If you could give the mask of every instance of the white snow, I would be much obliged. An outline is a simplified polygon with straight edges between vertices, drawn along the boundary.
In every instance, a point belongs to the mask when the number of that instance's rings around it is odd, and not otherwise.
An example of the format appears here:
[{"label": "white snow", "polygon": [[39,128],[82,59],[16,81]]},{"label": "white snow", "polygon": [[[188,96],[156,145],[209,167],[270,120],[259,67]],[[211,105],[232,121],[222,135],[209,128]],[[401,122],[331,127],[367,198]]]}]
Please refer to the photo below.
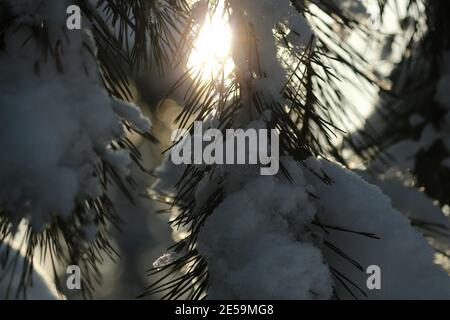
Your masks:
[{"label": "white snow", "polygon": [[[204,200],[219,184],[219,177],[227,177],[222,185],[225,198],[208,219],[201,230],[197,248],[208,264],[210,282],[209,299],[332,299],[332,288],[336,288],[339,298],[349,299],[353,298],[338,280],[331,276],[331,267],[350,279],[367,294],[369,299],[413,299],[450,298],[450,278],[440,267],[434,264],[434,252],[420,233],[411,226],[408,218],[397,210],[401,210],[413,218],[420,219],[424,213],[421,209],[434,208],[433,223],[445,223],[438,207],[432,206],[428,199],[415,195],[418,191],[410,188],[401,189],[405,197],[396,199],[395,210],[389,199],[376,187],[367,183],[358,175],[325,160],[309,159],[306,163],[308,170],[288,158],[282,161],[295,181],[291,185],[282,174],[272,177],[260,177],[256,168],[248,166],[218,167],[213,178],[205,178],[196,191],[200,207]],[[366,283],[369,276],[365,269],[371,265],[378,265],[381,269],[381,290],[368,290]],[[349,232],[327,229],[328,233],[312,222],[316,216],[322,225],[374,234],[381,239],[375,239]],[[325,241],[335,246],[362,266],[362,271],[326,246]],[[334,181],[329,186],[315,175],[322,175],[322,170]],[[359,299],[365,297],[347,282]],[[407,199],[413,193],[416,202],[408,203]]]},{"label": "white snow", "polygon": [[[282,177],[261,177],[245,178],[240,181],[245,183],[242,188],[237,188],[229,194],[208,219],[200,234],[198,246],[198,250],[208,263],[210,286],[208,293],[210,299],[329,299],[332,293],[330,272],[324,262],[321,251],[313,245],[314,237],[309,230],[309,226],[317,211],[308,198],[301,172],[299,172],[297,181],[292,185]],[[234,180],[239,179],[240,174],[227,179]]]},{"label": "white snow", "polygon": [[[18,251],[10,247],[9,246],[11,259],[9,261],[7,268],[0,267],[0,301],[6,298],[11,299],[19,298],[20,299],[24,298],[31,300],[50,300],[65,299],[62,295],[58,294],[52,281],[38,265],[34,264],[32,269],[33,271],[29,288],[27,288],[26,295],[22,295],[23,292],[19,291],[21,283],[21,276],[23,268],[27,262],[24,256]],[[8,245],[0,241],[0,255],[5,255]],[[12,272],[12,264],[14,264],[17,263],[16,268],[16,272]]]},{"label": "white snow", "polygon": [[385,173],[375,177],[369,175],[364,172],[357,172],[367,181],[378,186],[391,200],[393,207],[411,219],[423,221],[434,224],[450,227],[450,221],[444,216],[441,208],[437,205],[420,190],[413,186],[414,179],[409,175],[397,170],[390,170]]},{"label": "white snow", "polygon": [[[278,27],[283,27],[291,29],[301,36],[293,36],[289,37],[291,47],[290,50],[298,52],[308,43],[312,35],[311,29],[307,22],[288,1],[260,0],[232,0],[230,3],[233,9],[234,14],[230,17],[230,25],[234,35],[243,35],[233,37],[233,57],[237,72],[245,79],[245,71],[248,71],[248,57],[247,46],[245,45],[244,32],[255,32],[255,37],[257,41],[260,62],[262,70],[266,72],[268,77],[264,82],[264,89],[272,94],[272,99],[279,100],[278,96],[279,92],[287,80],[287,76],[278,57],[278,52],[279,48],[275,39],[274,30]],[[242,29],[241,20],[242,18],[253,27],[252,31]]]},{"label": "white snow", "polygon": [[173,252],[166,252],[156,260],[153,263],[153,267],[156,268],[161,268],[166,266],[170,264],[176,260],[177,258],[177,254]]},{"label": "white snow", "polygon": [[[367,183],[360,176],[322,159],[322,168],[335,182],[331,185],[323,184],[318,178],[308,173],[308,179],[313,185],[317,196],[318,216],[322,224],[337,226],[352,230],[372,233],[379,237],[378,240],[345,232],[331,231],[324,239],[332,243],[361,265],[365,271],[369,265],[378,265],[381,269],[381,290],[374,290],[370,291],[366,289],[367,273],[359,271],[346,260],[329,250],[324,251],[326,262],[354,281],[360,288],[365,289],[370,299],[437,299],[450,298],[450,278],[441,268],[433,264],[433,251],[422,236],[412,228],[408,219],[392,207],[390,200],[376,187]],[[340,293],[344,293],[344,297],[350,297],[341,287]]]},{"label": "white snow", "polygon": [[[100,79],[97,62],[85,47],[96,53],[95,45],[88,30],[70,32],[69,42],[63,34],[65,25],[67,1],[54,0],[48,1],[6,1],[12,5],[14,13],[20,15],[20,21],[35,24],[45,17],[48,23],[50,44],[57,51],[59,63],[55,63],[54,59],[50,54],[44,59],[41,46],[32,39],[25,43],[30,33],[30,29],[24,28],[6,36],[6,52],[0,53],[0,144],[3,150],[0,155],[0,167],[8,169],[0,171],[0,202],[3,208],[14,216],[10,218],[18,224],[23,217],[29,217],[33,226],[39,229],[50,220],[52,215],[68,216],[74,208],[75,203],[91,197],[96,197],[102,188],[98,180],[93,174],[100,160],[111,162],[120,173],[127,174],[130,158],[125,152],[112,150],[107,146],[113,141],[120,139],[125,134],[120,120],[126,120],[142,131],[149,129],[149,122],[141,114],[136,106],[109,97]],[[60,48],[55,44],[60,40]]]}]

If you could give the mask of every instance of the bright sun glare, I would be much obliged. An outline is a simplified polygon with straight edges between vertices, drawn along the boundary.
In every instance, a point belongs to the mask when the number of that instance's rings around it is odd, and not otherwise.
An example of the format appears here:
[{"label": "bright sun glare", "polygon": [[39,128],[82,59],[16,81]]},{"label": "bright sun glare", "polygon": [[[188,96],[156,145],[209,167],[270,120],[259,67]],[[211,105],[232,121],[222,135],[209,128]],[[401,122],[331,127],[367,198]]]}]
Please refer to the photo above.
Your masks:
[{"label": "bright sun glare", "polygon": [[221,79],[222,75],[227,79],[234,68],[234,64],[230,55],[231,49],[231,29],[229,25],[227,13],[225,13],[223,1],[219,1],[217,7],[212,13],[208,13],[199,35],[194,44],[194,47],[188,62],[187,67],[195,70],[194,74],[201,71],[203,80],[217,79]]}]

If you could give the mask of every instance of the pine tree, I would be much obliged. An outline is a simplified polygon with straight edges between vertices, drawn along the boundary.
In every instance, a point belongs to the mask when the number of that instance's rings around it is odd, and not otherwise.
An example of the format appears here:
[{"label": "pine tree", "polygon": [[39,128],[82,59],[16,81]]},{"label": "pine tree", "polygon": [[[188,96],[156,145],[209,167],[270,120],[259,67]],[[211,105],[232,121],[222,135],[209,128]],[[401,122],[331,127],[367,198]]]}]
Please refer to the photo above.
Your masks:
[{"label": "pine tree", "polygon": [[[88,1],[76,1],[84,16],[85,31],[69,31],[66,27],[68,1],[1,1],[0,29],[2,77],[2,121],[14,123],[3,136],[2,147],[11,148],[2,158],[3,169],[1,180],[0,232],[3,247],[14,238],[19,229],[21,240],[19,249],[28,261],[20,272],[22,280],[17,295],[25,295],[25,289],[29,286],[35,253],[39,248],[41,256],[50,257],[58,290],[62,290],[58,277],[59,267],[76,264],[83,270],[83,294],[88,296],[96,283],[100,282],[101,272],[98,266],[106,256],[114,260],[117,254],[110,242],[110,226],[120,227],[120,219],[108,194],[111,185],[115,185],[133,202],[133,179],[127,172],[130,161],[140,163],[140,154],[127,136],[126,132],[135,132],[153,141],[148,121],[133,104],[127,103],[132,99],[128,74],[132,68],[138,68],[142,65],[163,67],[175,45],[174,34],[182,34],[180,29],[187,20],[184,13],[186,6],[182,0],[165,3],[141,1],[98,1],[95,7]],[[12,268],[20,256],[10,254],[10,248],[7,244],[2,253],[3,268]],[[132,45],[128,44],[131,31],[136,35]],[[33,149],[31,144],[37,144],[39,149]],[[34,141],[40,135],[43,139]]]},{"label": "pine tree", "polygon": [[[388,79],[392,87],[389,91],[381,91],[377,105],[373,113],[362,130],[350,137],[349,141],[352,148],[370,167],[373,176],[383,175],[379,184],[393,199],[402,197],[402,192],[411,192],[415,189],[422,191],[429,198],[428,202],[437,201],[438,207],[448,207],[449,201],[448,193],[449,169],[446,163],[449,156],[448,145],[448,104],[445,91],[448,74],[449,25],[445,17],[449,10],[448,2],[443,1],[408,1],[406,16],[398,12],[399,23],[403,28],[400,34],[394,36],[405,43],[400,61],[396,64]],[[449,231],[448,219],[430,205],[428,209],[414,210],[413,205],[402,204],[410,212],[412,223],[427,236],[433,238],[433,244],[437,250],[448,257],[447,245],[442,246],[441,241],[447,242]],[[409,186],[410,191],[402,191],[401,184]],[[417,191],[418,197],[424,197]]]},{"label": "pine tree", "polygon": [[[209,120],[220,129],[228,128],[235,123],[239,127],[259,126],[278,129],[280,133],[280,150],[285,159],[281,163],[282,173],[303,204],[292,204],[298,215],[292,222],[289,209],[284,213],[277,203],[284,198],[275,190],[284,188],[284,180],[266,181],[268,194],[258,188],[258,179],[246,170],[221,169],[211,166],[188,165],[180,177],[175,189],[164,188],[164,181],[172,176],[174,168],[167,166],[163,170],[161,179],[163,186],[156,184],[156,190],[170,192],[163,195],[164,200],[173,193],[173,204],[179,212],[173,222],[175,228],[182,228],[188,234],[155,263],[152,273],[162,273],[161,279],[147,289],[147,294],[164,292],[163,298],[175,299],[184,297],[196,299],[208,296],[215,298],[275,298],[328,298],[367,297],[368,293],[363,289],[361,275],[367,258],[347,242],[359,238],[361,247],[384,250],[384,245],[373,242],[377,238],[381,243],[391,240],[390,246],[398,246],[388,224],[382,232],[378,223],[364,225],[354,224],[344,219],[335,221],[336,225],[323,223],[322,218],[329,219],[333,209],[328,204],[334,199],[323,188],[328,189],[345,199],[341,205],[348,209],[347,215],[355,214],[355,206],[346,202],[358,201],[364,195],[345,192],[347,182],[360,185],[350,177],[342,177],[335,168],[316,162],[310,158],[320,156],[346,161],[340,151],[334,147],[329,134],[338,131],[333,120],[332,112],[345,118],[352,105],[342,103],[348,101],[333,77],[339,65],[349,68],[367,83],[383,89],[383,83],[377,79],[366,61],[351,46],[337,48],[341,43],[327,26],[320,22],[311,9],[315,5],[345,30],[356,29],[370,39],[370,31],[357,20],[349,17],[339,6],[318,1],[311,5],[295,2],[294,6],[300,14],[310,18],[314,26],[318,28],[316,39],[302,46],[290,44],[288,34],[303,35],[295,29],[282,33],[280,38],[285,40],[287,53],[290,58],[288,66],[299,66],[290,69],[288,79],[280,91],[281,99],[269,89],[277,88],[276,84],[257,83],[263,79],[269,83],[273,78],[273,64],[267,68],[258,52],[268,53],[258,47],[268,48],[271,40],[271,29],[264,29],[248,14],[244,17],[234,18],[233,14],[252,11],[246,5],[229,1],[230,18],[238,20],[234,34],[251,36],[234,46],[242,50],[243,44],[254,43],[255,51],[233,56],[236,62],[236,81],[232,89],[238,88],[238,96],[231,99],[207,100],[219,105],[201,109],[199,120]],[[285,239],[276,232],[287,233],[294,232],[299,247],[304,246],[304,251],[292,249],[292,254],[304,255],[305,268],[313,264],[316,274],[310,269],[290,269],[285,257],[271,251],[265,232],[269,233],[282,249]],[[264,216],[265,206],[276,211],[281,220],[286,219],[294,226],[283,231],[264,228],[264,224],[255,223],[260,231],[252,233],[247,224],[245,214],[257,220],[264,218],[269,225],[272,218]],[[259,190],[263,197],[261,206],[245,205],[247,193],[253,194],[247,188]],[[271,279],[264,278],[264,267],[276,273],[277,258],[281,259],[287,274],[270,274]],[[322,263],[309,248],[310,243],[321,250],[330,272],[322,271]],[[295,271],[307,273],[314,280],[310,287],[301,287],[307,280],[298,277]],[[294,295],[287,282],[277,283],[285,277],[299,285]],[[409,294],[391,288],[392,292],[383,297],[405,296]],[[221,118],[221,112],[210,114],[215,109],[233,111],[232,115],[224,114],[225,122]],[[291,160],[307,169],[302,175]],[[186,111],[179,117],[186,120],[193,112]],[[365,213],[369,222],[372,209],[369,204]],[[246,77],[239,76],[248,71],[252,76],[251,82]],[[404,221],[397,226],[397,230],[405,228],[408,222]],[[257,17],[267,15],[252,7]],[[221,101],[231,101],[232,107],[220,105]],[[302,51],[302,59],[296,60],[298,50]],[[310,174],[322,182],[318,186]],[[250,25],[250,31],[238,29]],[[368,203],[380,201],[368,197]],[[341,232],[347,235],[343,238],[335,234]],[[235,210],[242,214],[242,218],[236,217]],[[328,172],[334,172],[338,183]],[[344,262],[334,259],[337,254]],[[411,241],[418,239],[410,233]],[[336,68],[332,70],[327,69],[330,64]],[[229,185],[239,190],[240,196]],[[257,246],[262,243],[266,245],[263,249]],[[356,198],[348,200],[351,193]],[[381,231],[379,235],[370,228]],[[194,97],[191,101],[203,101]],[[267,204],[263,198],[270,197]],[[238,251],[234,246],[243,246]],[[279,291],[267,289],[276,287]],[[339,188],[345,189],[341,195]]]},{"label": "pine tree", "polygon": [[[358,149],[362,156],[369,159],[383,151],[388,151],[390,147],[404,140],[421,141],[426,144],[418,148],[414,156],[415,160],[411,167],[407,169],[412,171],[417,180],[417,187],[424,187],[426,193],[444,205],[449,201],[447,192],[448,170],[444,162],[448,155],[444,136],[440,137],[433,137],[445,129],[446,107],[437,96],[441,80],[446,74],[449,26],[444,15],[449,11],[448,3],[444,1],[410,1],[408,8],[409,12],[403,23],[405,32],[410,35],[410,39],[405,41],[407,45],[402,58],[393,71],[389,79],[392,84],[392,89],[388,92],[380,94],[380,102],[372,121],[368,119],[368,126],[376,127],[375,132],[371,132],[369,128],[365,128],[366,134],[377,137]],[[376,116],[383,121],[382,125],[370,123],[376,120]],[[370,150],[377,150],[373,154]]]},{"label": "pine tree", "polygon": [[[384,134],[395,143],[410,132],[396,124],[397,132],[373,132],[371,120],[358,136],[345,137],[352,117],[360,112],[341,84],[358,80],[353,87],[363,92],[367,87],[378,88],[389,103],[378,108],[397,123],[401,123],[391,102],[420,86],[420,94],[431,101],[442,73],[441,57],[447,48],[446,23],[442,15],[447,5],[443,0],[424,7],[420,0],[411,0],[406,23],[411,35],[403,61],[389,79],[396,84],[391,91],[366,57],[346,39],[356,33],[364,42],[379,40],[362,1],[244,0],[203,1],[167,0],[76,0],[84,20],[83,31],[68,31],[65,27],[67,1],[0,0],[0,90],[0,120],[6,129],[0,143],[13,151],[0,158],[0,175],[0,236],[4,269],[12,268],[20,255],[11,256],[9,243],[20,233],[24,241],[19,249],[29,262],[23,264],[17,297],[24,297],[31,278],[35,255],[39,251],[51,259],[57,290],[63,291],[58,275],[59,269],[73,263],[83,268],[83,293],[87,298],[101,278],[100,264],[105,256],[115,260],[117,253],[111,243],[111,228],[122,225],[109,191],[115,186],[132,202],[141,193],[128,168],[132,162],[141,169],[140,175],[153,174],[141,162],[141,154],[129,137],[136,133],[154,143],[158,143],[148,121],[134,104],[133,91],[145,72],[156,76],[149,89],[159,90],[158,80],[170,73],[177,75],[165,92],[156,94],[153,109],[163,108],[165,100],[177,96],[183,106],[175,124],[195,136],[195,121],[201,121],[205,129],[265,129],[277,131],[276,140],[269,140],[265,148],[279,147],[280,172],[273,176],[260,176],[264,164],[248,165],[188,164],[179,167],[167,160],[157,172],[159,179],[150,192],[150,198],[167,203],[174,218],[170,224],[185,233],[154,265],[149,273],[159,277],[141,296],[156,294],[168,299],[239,298],[333,299],[350,298],[449,298],[448,274],[433,264],[433,251],[422,237],[379,190],[348,169],[350,163],[336,140],[344,139],[361,159],[371,164],[386,148]],[[208,77],[200,66],[189,66],[189,60],[206,15],[221,10],[233,33],[230,57],[234,69],[227,75],[224,65]],[[418,154],[415,170],[421,185],[426,185],[430,195],[445,203],[443,181],[429,180],[420,159],[434,159]],[[382,267],[388,288],[373,293],[366,290],[366,268],[373,263]],[[423,73],[434,89],[430,91],[423,84],[402,79],[413,68]],[[400,109],[409,115],[423,109],[420,99],[413,98],[418,107],[405,104]],[[189,142],[189,136],[176,140],[166,153]],[[390,2],[378,0],[380,21]],[[426,30],[420,18],[423,9],[427,13]],[[438,146],[429,150],[445,158]],[[439,122],[439,111],[429,116]],[[433,59],[420,59],[432,53]]]}]

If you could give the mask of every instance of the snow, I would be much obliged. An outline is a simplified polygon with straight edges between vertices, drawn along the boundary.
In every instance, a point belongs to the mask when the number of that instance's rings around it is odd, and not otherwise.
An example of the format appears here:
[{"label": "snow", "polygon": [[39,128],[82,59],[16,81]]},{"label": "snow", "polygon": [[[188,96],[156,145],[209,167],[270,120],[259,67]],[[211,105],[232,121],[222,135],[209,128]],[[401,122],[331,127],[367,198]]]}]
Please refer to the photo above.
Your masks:
[{"label": "snow", "polygon": [[438,224],[443,226],[450,227],[450,221],[444,216],[441,208],[437,205],[420,190],[413,186],[414,178],[409,175],[397,170],[390,170],[385,173],[375,177],[369,175],[365,172],[356,172],[359,174],[367,181],[378,186],[391,200],[392,206],[409,218],[415,220],[425,221],[432,224]]},{"label": "snow", "polygon": [[150,130],[150,123],[148,118],[144,117],[139,108],[132,104],[122,101],[115,99],[111,99],[111,105],[115,113],[124,119],[128,120],[138,131],[143,132]]},{"label": "snow", "polygon": [[[365,290],[369,299],[439,299],[450,298],[450,278],[441,268],[433,264],[433,251],[419,232],[412,228],[408,219],[392,207],[391,202],[378,188],[365,182],[360,176],[327,161],[321,160],[322,168],[333,181],[333,185],[326,185],[314,175],[306,174],[314,187],[317,198],[318,216],[322,224],[343,227],[347,229],[373,233],[381,239],[374,239],[345,232],[332,231],[323,239],[332,243],[361,265],[365,271],[369,265],[378,265],[381,269],[381,290]],[[326,262],[348,277],[362,289],[366,288],[367,273],[359,271],[345,259],[329,250],[323,250]],[[336,283],[343,298],[351,298],[347,292]]]},{"label": "snow", "polygon": [[[326,160],[310,158],[303,167],[288,157],[282,161],[293,178],[293,184],[289,183],[281,173],[272,177],[259,176],[257,166],[218,166],[212,178],[206,178],[198,185],[195,196],[198,203],[194,215],[211,192],[221,186],[225,199],[217,206],[200,231],[197,248],[208,264],[210,287],[208,293],[209,299],[333,299],[333,287],[340,299],[352,299],[351,295],[333,274],[334,269],[352,281],[367,294],[369,299],[441,299],[450,297],[450,277],[434,261],[434,252],[420,233],[411,226],[409,218],[422,219],[425,213],[432,223],[446,224],[445,220],[438,207],[417,190],[397,185],[398,181],[390,180],[379,182],[385,191],[402,192],[393,203],[379,188],[366,182],[358,175]],[[366,283],[369,276],[366,271],[370,265],[378,265],[381,269],[381,290],[368,290]],[[326,243],[331,243],[361,266],[361,270],[329,248]],[[331,227],[374,234],[379,240],[352,232],[338,231]],[[174,172],[165,165],[161,177],[169,177],[174,180]],[[158,182],[161,192],[173,192],[170,185]],[[326,184],[319,177],[324,173],[331,178],[333,184]],[[366,298],[347,282],[359,299]],[[323,226],[332,226],[325,231],[314,222],[316,218]]]},{"label": "snow", "polygon": [[[31,279],[31,286],[27,289],[25,297],[19,291],[21,288],[21,272],[26,264],[29,264],[21,253],[10,247],[10,251],[11,259],[9,263],[9,269],[0,267],[0,301],[6,298],[10,299],[18,297],[19,298],[23,298],[31,300],[52,300],[63,299],[64,297],[57,293],[53,283],[43,270],[41,270],[35,263],[32,269],[33,271]],[[7,244],[0,242],[0,255],[4,255],[8,247]],[[11,272],[11,264],[16,263],[16,269],[19,272]],[[18,296],[15,295],[19,292]]]},{"label": "snow", "polygon": [[229,193],[225,199],[214,211],[201,231],[198,243],[198,250],[208,263],[210,286],[208,293],[210,299],[323,299],[330,298],[332,292],[330,272],[324,263],[321,251],[312,244],[313,236],[307,229],[315,214],[315,208],[308,199],[304,180],[300,179],[292,186],[282,177],[255,177],[247,180],[244,186]]},{"label": "snow", "polygon": [[[393,175],[400,175],[403,179],[410,180],[414,178],[407,172],[412,172],[416,166],[416,158],[419,152],[427,151],[437,143],[441,143],[447,150],[447,152],[450,156],[450,111],[446,111],[450,106],[450,102],[448,99],[448,92],[450,88],[450,54],[447,52],[443,57],[442,75],[436,88],[435,100],[439,106],[432,106],[443,111],[443,115],[439,122],[427,120],[425,115],[416,113],[412,114],[409,119],[410,124],[419,134],[417,139],[412,137],[403,139],[387,148],[386,152],[392,160],[389,168],[378,159],[373,162],[368,170],[377,169],[382,169],[382,175],[386,177],[392,181]],[[449,165],[449,157],[441,159],[441,166],[445,167]],[[395,202],[397,196],[402,197],[405,196],[397,193],[391,195]],[[415,201],[417,197],[411,195]],[[383,191],[386,186],[383,182]],[[403,191],[398,190],[399,193],[405,192]],[[384,177],[380,178],[384,181]]]},{"label": "snow", "polygon": [[17,224],[24,217],[28,217],[38,231],[55,215],[68,218],[77,203],[89,198],[96,198],[102,190],[98,178],[94,176],[97,164],[103,160],[111,163],[123,174],[128,174],[129,156],[123,151],[114,151],[108,146],[123,137],[124,131],[121,121],[125,120],[134,125],[137,130],[146,131],[149,127],[149,121],[144,118],[136,106],[109,97],[101,81],[96,61],[86,48],[96,53],[95,44],[88,30],[70,32],[70,43],[63,34],[65,24],[67,1],[23,1],[7,1],[14,13],[20,16],[19,22],[30,24],[40,23],[43,18],[47,19],[50,44],[59,53],[56,64],[51,54],[45,59],[42,55],[40,44],[31,39],[26,43],[30,30],[26,27],[17,30],[14,34],[8,33],[5,40],[7,51],[0,53],[0,144],[4,151],[0,156],[0,167],[9,169],[0,171],[0,202],[5,210],[13,215],[11,219]]},{"label": "snow", "polygon": [[162,268],[170,264],[175,261],[176,261],[177,257],[177,254],[173,252],[166,252],[156,260],[153,263],[153,267],[156,268]]},{"label": "snow", "polygon": [[[425,118],[422,115],[415,113],[410,116],[409,121],[410,125],[421,130],[418,140],[404,139],[389,147],[387,153],[395,159],[393,166],[401,171],[412,170],[415,166],[415,157],[421,151],[427,151],[437,142],[442,142],[450,155],[450,110],[450,101],[448,92],[450,88],[450,53],[446,52],[443,56],[443,60],[442,75],[436,87],[435,101],[438,103],[439,107],[444,109],[445,113],[439,123],[427,123]],[[385,167],[376,159],[372,167]],[[447,159],[443,159],[442,165],[447,167]]]},{"label": "snow", "polygon": [[[311,29],[307,22],[288,1],[284,2],[269,0],[234,0],[230,2],[234,13],[230,18],[230,24],[233,34],[243,34],[241,22],[242,17],[253,26],[252,31],[257,39],[258,51],[260,53],[261,67],[267,74],[268,78],[264,87],[268,92],[275,92],[274,98],[276,98],[280,90],[284,85],[287,79],[286,72],[283,68],[278,58],[278,48],[274,33],[276,27],[283,26],[294,31],[301,36],[289,37],[292,46],[291,50],[301,50],[309,41],[312,35]],[[248,56],[247,47],[242,41],[246,40],[242,37],[233,37],[233,56],[237,72],[242,73],[242,76],[245,80],[245,71],[248,71],[248,63],[247,58]]]},{"label": "snow", "polygon": [[[450,104],[448,100],[448,91],[450,87],[449,75],[450,71],[449,54],[445,53],[443,57],[442,75],[437,85],[435,99],[438,105],[432,108],[440,108],[444,115],[438,122],[428,120],[426,114],[415,113],[410,116],[409,123],[414,130],[419,132],[418,138],[406,138],[387,148],[386,153],[391,158],[388,166],[377,158],[366,171],[358,171],[367,181],[376,185],[391,199],[392,206],[410,220],[416,230],[426,238],[432,247],[441,252],[448,252],[449,246],[448,236],[450,227],[450,222],[445,213],[445,207],[441,208],[437,202],[427,196],[426,191],[427,185],[419,189],[414,174],[416,166],[416,158],[419,152],[427,151],[437,143],[442,143],[450,155],[450,112],[446,111]],[[448,263],[443,255],[433,253],[436,260],[448,270]],[[448,166],[448,158],[444,158],[439,165]],[[435,168],[429,168],[431,174]]]}]

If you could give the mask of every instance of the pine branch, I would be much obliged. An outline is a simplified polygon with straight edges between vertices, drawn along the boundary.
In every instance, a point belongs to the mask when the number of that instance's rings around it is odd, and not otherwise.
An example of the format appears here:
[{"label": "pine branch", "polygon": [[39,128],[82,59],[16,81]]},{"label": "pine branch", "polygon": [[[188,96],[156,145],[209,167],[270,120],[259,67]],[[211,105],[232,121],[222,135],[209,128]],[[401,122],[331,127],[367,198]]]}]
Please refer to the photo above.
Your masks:
[{"label": "pine branch", "polygon": [[[90,22],[86,25],[92,32],[97,53],[89,43],[84,43],[80,54],[87,54],[98,63],[106,91],[112,96],[121,100],[132,101],[129,78],[131,71],[142,66],[149,68],[155,67],[162,70],[172,61],[175,54],[185,50],[181,42],[188,41],[184,32],[190,19],[185,13],[187,6],[183,0],[153,1],[98,1],[96,7],[88,0],[80,0],[75,2],[80,6],[84,17]],[[69,217],[60,217],[57,212],[51,213],[52,219],[46,227],[38,231],[31,227],[32,223],[26,225],[21,250],[25,250],[28,263],[21,272],[21,280],[17,294],[25,296],[32,270],[36,249],[40,249],[42,253],[41,259],[50,258],[56,284],[59,291],[64,291],[60,284],[59,271],[61,267],[74,264],[80,266],[82,274],[82,295],[89,298],[98,283],[102,280],[99,266],[103,261],[105,256],[114,261],[119,254],[111,244],[111,228],[119,229],[122,223],[108,195],[109,188],[116,187],[133,203],[134,199],[132,191],[135,186],[133,179],[125,176],[105,160],[99,157],[92,175],[101,181],[101,195],[77,199],[75,208]],[[13,37],[15,32],[26,32],[29,36],[23,46],[33,43],[41,53],[30,72],[39,76],[44,65],[53,64],[60,75],[65,73],[64,67],[61,61],[64,54],[63,46],[70,44],[70,37],[65,29],[61,26],[61,37],[55,40],[50,38],[48,22],[45,16],[41,21],[30,21],[14,15],[7,1],[0,0],[0,52],[7,52],[6,37]],[[15,227],[20,223],[15,212],[8,212],[0,202],[0,245],[12,241],[15,235]],[[131,158],[142,170],[147,171],[141,164],[142,155],[126,136],[122,135],[110,143],[109,148],[114,151],[125,150],[129,152]],[[132,132],[136,132],[156,143],[151,132],[141,132],[124,118],[123,123],[124,128]],[[97,236],[91,241],[83,228],[92,225],[97,228]],[[4,259],[9,260],[7,252]]]},{"label": "pine branch", "polygon": [[[256,83],[269,77],[260,63],[260,54],[252,25],[242,20],[238,29],[233,31],[240,35],[239,49],[234,48],[233,55],[235,60],[243,61],[240,56],[245,57],[246,65],[241,67],[245,72],[237,67],[230,82],[226,82],[222,79],[205,80],[194,70],[188,70],[172,88],[176,90],[193,79],[187,87],[185,97],[186,105],[177,120],[180,127],[187,128],[193,133],[193,120],[202,121],[209,119],[215,119],[215,127],[224,132],[225,129],[243,127],[250,121],[256,119],[264,119],[268,129],[277,129],[280,135],[280,156],[290,156],[328,185],[334,182],[323,172],[316,172],[303,162],[311,156],[339,156],[339,151],[333,148],[332,137],[339,130],[333,123],[333,119],[327,115],[327,107],[316,95],[320,93],[314,85],[323,88],[330,84],[330,79],[334,79],[334,74],[325,63],[327,58],[313,37],[304,48],[293,48],[287,40],[287,32],[280,28],[278,32],[278,40],[284,44],[294,62],[290,64],[289,76],[280,93],[283,101],[266,94]],[[177,260],[164,266],[156,266],[150,270],[152,276],[159,275],[159,280],[148,287],[142,295],[162,294],[162,298],[173,299],[181,297],[191,299],[207,297],[208,281],[206,261],[197,252],[196,245],[200,231],[207,219],[224,199],[224,177],[217,175],[216,165],[187,165],[176,186],[176,195],[171,206],[177,207],[179,214],[171,223],[174,229],[181,227],[188,229],[188,236],[168,249],[180,256]],[[207,199],[199,204],[195,198],[201,181],[212,181],[213,190],[208,190]],[[330,248],[346,258],[349,263],[360,271],[361,265],[330,243],[326,243]],[[346,229],[329,227],[328,232],[341,232],[345,230],[354,235],[364,235],[376,239],[376,235]],[[281,163],[281,171],[288,181],[293,181],[290,172]],[[353,283],[350,279],[338,274],[339,279]],[[245,79],[242,74],[250,74],[252,79]],[[271,115],[267,118],[263,118],[266,113]],[[318,229],[319,234],[324,229]]]}]

